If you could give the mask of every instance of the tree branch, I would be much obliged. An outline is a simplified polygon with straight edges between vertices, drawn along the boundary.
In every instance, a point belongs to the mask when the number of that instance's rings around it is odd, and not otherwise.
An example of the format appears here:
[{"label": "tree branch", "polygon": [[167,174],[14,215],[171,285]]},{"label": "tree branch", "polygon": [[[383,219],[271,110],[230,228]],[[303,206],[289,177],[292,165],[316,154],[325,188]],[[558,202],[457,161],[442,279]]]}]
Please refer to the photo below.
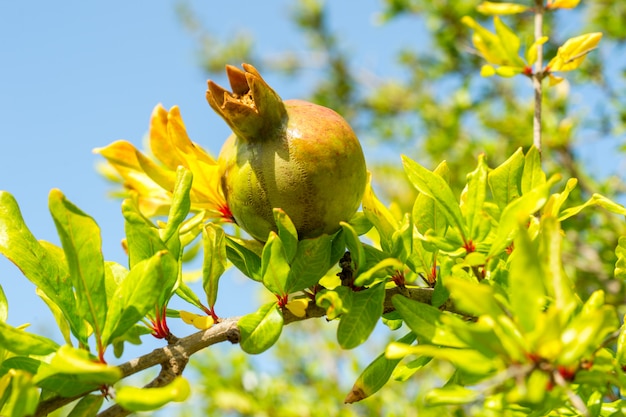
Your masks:
[{"label": "tree branch", "polygon": [[[537,54],[535,65],[535,70],[532,79],[534,90],[534,106],[533,129],[533,143],[540,153],[542,149],[542,133],[541,128],[542,120],[542,83],[544,75],[543,68],[543,46],[539,44],[536,46]],[[544,9],[543,0],[535,0],[534,33],[535,41],[539,40],[543,35],[543,17]]]},{"label": "tree branch", "polygon": [[[182,375],[191,355],[212,345],[223,342],[229,341],[234,344],[239,342],[240,335],[237,323],[240,317],[231,317],[223,320],[210,328],[179,339],[173,343],[131,360],[118,366],[124,378],[160,364],[161,370],[158,376],[144,387],[150,388],[168,385],[177,376]],[[399,294],[416,301],[431,304],[433,292],[433,288],[406,288],[397,287],[386,290],[383,313],[395,311],[392,301],[392,297]],[[73,397],[56,397],[40,402],[34,417],[44,417],[51,412],[82,397],[92,391],[88,391]],[[325,316],[326,310],[311,302],[305,311],[305,317],[298,317],[286,309],[283,310],[284,324]],[[131,413],[118,405],[114,405],[99,414],[99,417],[127,416]],[[461,313],[448,301],[440,308],[452,312]]]}]

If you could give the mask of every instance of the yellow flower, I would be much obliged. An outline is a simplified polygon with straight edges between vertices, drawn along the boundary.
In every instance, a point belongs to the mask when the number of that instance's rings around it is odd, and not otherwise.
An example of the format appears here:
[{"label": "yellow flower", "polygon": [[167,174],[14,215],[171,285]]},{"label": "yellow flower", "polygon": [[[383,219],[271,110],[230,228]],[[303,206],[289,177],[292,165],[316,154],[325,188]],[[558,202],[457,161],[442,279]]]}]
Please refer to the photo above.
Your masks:
[{"label": "yellow flower", "polygon": [[193,173],[193,183],[190,195],[192,211],[204,211],[207,218],[219,219],[223,221],[232,221],[232,217],[219,184],[218,165],[215,159],[189,138],[178,107],[174,106],[168,111],[159,104],[154,109],[151,117],[149,133],[149,144],[153,159],[136,149],[130,142],[123,140],[116,141],[105,147],[96,149],[93,151],[105,157],[122,179],[124,187],[137,199],[140,210],[147,216],[164,215],[168,212],[176,179],[176,168],[181,165]]}]

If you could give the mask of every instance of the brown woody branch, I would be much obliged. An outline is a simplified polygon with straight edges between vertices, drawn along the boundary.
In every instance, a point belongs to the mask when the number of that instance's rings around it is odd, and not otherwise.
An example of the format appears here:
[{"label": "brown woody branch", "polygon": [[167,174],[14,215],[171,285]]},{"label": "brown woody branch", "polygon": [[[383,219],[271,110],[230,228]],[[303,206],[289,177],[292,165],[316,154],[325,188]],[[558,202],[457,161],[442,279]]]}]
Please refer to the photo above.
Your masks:
[{"label": "brown woody branch", "polygon": [[[173,343],[119,365],[123,378],[153,367],[160,364],[161,370],[157,377],[144,387],[148,388],[166,386],[177,376],[182,375],[191,355],[212,345],[227,341],[238,344],[240,335],[237,325],[239,317],[226,318],[210,328],[173,341]],[[385,313],[393,311],[392,297],[399,294],[419,302],[430,304],[432,299],[433,288],[404,288],[396,287],[387,290],[383,309]],[[56,397],[43,401],[39,405],[35,414],[36,417],[46,416],[51,412],[88,394],[90,390],[71,398],[61,397]],[[298,317],[286,309],[283,310],[284,324],[325,316],[326,310],[310,302],[304,317]],[[113,405],[99,414],[99,417],[128,416],[130,412],[117,405]],[[453,312],[458,312],[449,301],[440,308]]]}]

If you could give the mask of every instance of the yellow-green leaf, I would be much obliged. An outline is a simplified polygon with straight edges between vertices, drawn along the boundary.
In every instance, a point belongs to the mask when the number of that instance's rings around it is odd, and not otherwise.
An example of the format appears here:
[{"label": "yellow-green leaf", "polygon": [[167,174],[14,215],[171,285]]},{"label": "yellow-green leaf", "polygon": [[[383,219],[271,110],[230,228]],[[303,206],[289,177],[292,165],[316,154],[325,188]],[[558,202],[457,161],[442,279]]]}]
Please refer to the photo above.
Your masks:
[{"label": "yellow-green leaf", "polygon": [[487,15],[502,15],[523,13],[530,8],[527,6],[515,3],[508,3],[506,2],[500,3],[485,1],[477,6],[477,10],[481,13]]},{"label": "yellow-green leaf", "polygon": [[582,35],[569,39],[558,49],[557,54],[548,64],[549,70],[553,72],[560,71],[570,71],[579,67],[589,52],[596,48],[602,37],[602,33],[597,32]]},{"label": "yellow-green leaf", "polygon": [[187,399],[191,391],[190,386],[187,380],[179,376],[174,379],[171,383],[163,387],[153,388],[141,388],[126,386],[116,389],[115,402],[127,410],[135,412],[156,410],[170,402],[181,402]]},{"label": "yellow-green leaf", "polygon": [[564,9],[571,9],[576,7],[580,2],[580,0],[549,0],[547,4],[547,8],[551,9],[555,9],[559,8]]}]

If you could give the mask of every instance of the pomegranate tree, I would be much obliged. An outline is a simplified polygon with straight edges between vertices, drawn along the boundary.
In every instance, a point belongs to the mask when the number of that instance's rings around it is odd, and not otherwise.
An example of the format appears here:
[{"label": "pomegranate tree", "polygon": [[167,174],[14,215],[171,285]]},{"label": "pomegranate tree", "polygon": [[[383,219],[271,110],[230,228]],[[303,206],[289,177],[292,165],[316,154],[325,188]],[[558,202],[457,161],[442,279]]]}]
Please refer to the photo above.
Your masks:
[{"label": "pomegranate tree", "polygon": [[367,179],[365,160],[357,137],[345,119],[331,109],[301,100],[283,100],[265,81],[253,66],[243,63],[243,70],[228,65],[226,69],[232,92],[227,91],[213,82],[208,82],[207,100],[211,106],[229,125],[233,133],[225,142],[218,158],[223,192],[231,212],[237,224],[257,240],[266,241],[271,230],[276,230],[272,208],[281,208],[289,215],[297,230],[300,239],[317,237],[322,234],[332,234],[338,230],[340,221],[349,221],[360,205]]}]

